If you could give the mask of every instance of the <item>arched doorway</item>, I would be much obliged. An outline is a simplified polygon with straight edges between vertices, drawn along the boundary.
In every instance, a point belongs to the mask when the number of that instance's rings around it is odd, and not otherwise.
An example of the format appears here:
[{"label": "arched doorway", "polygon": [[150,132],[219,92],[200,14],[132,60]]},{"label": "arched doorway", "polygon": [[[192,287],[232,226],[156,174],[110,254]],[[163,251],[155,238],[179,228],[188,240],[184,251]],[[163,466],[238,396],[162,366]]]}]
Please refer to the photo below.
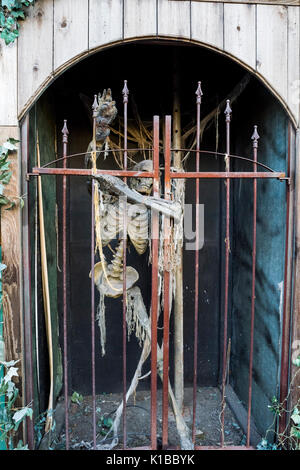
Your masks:
[{"label": "arched doorway", "polygon": [[[132,43],[100,52],[69,69],[50,86],[30,111],[27,118],[30,161],[29,170],[36,165],[36,142],[38,133],[42,164],[54,160],[61,154],[60,131],[64,119],[68,120],[70,135],[69,154],[85,152],[91,137],[91,126],[85,104],[87,98],[109,86],[120,110],[122,106],[121,90],[124,77],[128,80],[130,94],[129,117],[147,122],[155,115],[173,114],[173,89],[174,77],[180,84],[181,128],[188,134],[195,121],[195,88],[200,78],[203,87],[202,116],[207,116],[214,111],[202,137],[201,148],[225,152],[225,125],[220,103],[230,95],[232,103],[232,122],[231,153],[248,157],[251,153],[251,135],[254,123],[258,126],[261,137],[259,145],[259,161],[274,169],[288,173],[288,118],[279,104],[255,78],[248,76],[242,67],[211,51],[186,44],[138,44]],[[262,181],[259,188],[258,211],[258,257],[257,276],[260,284],[257,291],[254,354],[253,416],[259,433],[263,434],[272,420],[267,408],[272,397],[278,395],[281,357],[280,344],[282,325],[282,309],[285,292],[286,187],[284,182]],[[225,188],[223,180],[207,180],[200,184],[200,202],[205,206],[205,243],[200,253],[199,276],[199,312],[200,318],[198,360],[198,386],[209,395],[217,394],[222,375],[223,346],[222,341],[224,298],[222,283],[225,266],[224,248],[225,230]],[[68,307],[69,339],[69,389],[85,396],[91,393],[90,368],[90,323],[86,321],[85,310],[90,310],[90,279],[90,196],[83,177],[81,181],[70,178],[68,215],[69,289]],[[248,397],[247,373],[248,369],[250,320],[249,301],[251,294],[251,229],[249,222],[252,212],[251,181],[234,181],[231,196],[232,211],[231,228],[232,239],[229,278],[229,336],[231,340],[229,370],[232,405],[239,399],[246,405]],[[35,331],[33,337],[34,362],[39,380],[35,384],[36,392],[40,397],[40,412],[45,408],[48,376],[42,299],[36,192],[34,185],[30,183],[31,212],[30,217],[32,260],[31,280]],[[47,234],[51,302],[55,328],[62,334],[61,313],[62,306],[61,287],[61,192],[59,183],[53,184],[53,175],[43,178]],[[115,338],[121,338],[120,302],[109,301],[107,305],[107,355],[101,358],[99,333],[96,329],[96,394],[118,393],[122,387],[122,343]],[[186,250],[184,254],[184,364],[186,388],[193,383],[193,286],[194,272],[189,268],[193,263],[193,253]],[[147,258],[130,254],[132,264],[138,268],[144,300],[149,309],[151,299],[151,274],[147,265]],[[139,346],[133,339],[127,347],[127,378],[129,383],[135,369]],[[63,336],[55,340],[55,363],[56,375],[55,396],[59,395],[62,383],[60,351]],[[200,161],[205,171],[222,171],[224,161],[206,156]],[[193,203],[195,188],[193,180],[186,185],[186,203]],[[83,168],[84,162],[80,156],[69,161],[74,168]],[[116,169],[116,161],[105,159],[105,169]],[[186,160],[185,171],[191,171],[194,163],[190,155]],[[236,162],[235,171],[245,170],[248,164]],[[150,380],[146,378],[141,387],[145,392],[149,389]],[[173,361],[171,352],[170,377],[172,382]],[[274,215],[266,220],[266,212]],[[174,348],[170,336],[170,352]],[[234,426],[230,425],[227,431],[233,432]],[[116,136],[122,127],[115,127]],[[209,436],[204,444],[210,445]]]}]

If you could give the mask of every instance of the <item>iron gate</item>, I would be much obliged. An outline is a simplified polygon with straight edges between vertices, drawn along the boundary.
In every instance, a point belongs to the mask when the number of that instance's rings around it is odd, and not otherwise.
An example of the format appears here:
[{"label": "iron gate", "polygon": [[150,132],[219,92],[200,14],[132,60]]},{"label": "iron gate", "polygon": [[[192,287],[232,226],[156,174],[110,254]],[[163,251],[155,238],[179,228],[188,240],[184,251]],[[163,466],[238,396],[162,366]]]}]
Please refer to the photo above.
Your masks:
[{"label": "iron gate", "polygon": [[[231,154],[230,149],[230,127],[232,110],[228,99],[225,111],[226,133],[226,152],[223,153],[200,149],[200,123],[202,91],[200,81],[196,93],[196,146],[195,150],[171,148],[171,116],[166,116],[164,122],[164,198],[171,199],[171,184],[174,179],[196,180],[195,204],[197,208],[200,202],[199,185],[200,180],[209,179],[223,179],[226,183],[226,228],[225,251],[225,275],[223,280],[224,298],[223,325],[223,346],[221,424],[220,448],[225,448],[224,435],[224,416],[226,392],[226,373],[228,338],[228,303],[230,244],[230,218],[231,214],[230,199],[231,183],[232,179],[249,179],[253,181],[253,205],[252,228],[253,239],[252,252],[252,279],[251,292],[250,345],[248,383],[247,437],[246,445],[239,448],[250,448],[253,353],[255,306],[256,265],[257,179],[275,179],[289,183],[289,178],[282,172],[277,172],[258,161],[258,146],[259,136],[255,125],[252,137],[253,158],[248,158]],[[62,198],[63,294],[63,347],[66,446],[69,450],[69,418],[68,399],[69,395],[68,368],[67,281],[67,259],[68,249],[66,236],[67,228],[67,185],[69,176],[84,176],[91,177],[98,174],[115,176],[125,179],[135,177],[153,179],[153,196],[159,196],[160,174],[159,156],[160,152],[160,117],[153,116],[153,146],[151,150],[153,163],[153,172],[139,172],[128,170],[128,152],[140,149],[129,149],[127,145],[127,118],[128,90],[126,80],[123,91],[124,115],[124,147],[121,151],[123,155],[123,170],[81,169],[68,168],[68,160],[76,155],[68,155],[68,132],[66,120],[62,129],[63,139],[63,156],[46,165],[33,168],[27,179],[30,185],[30,177],[37,176],[40,182],[42,175],[62,175]],[[152,215],[151,227],[152,237],[151,243],[152,257],[151,348],[151,445],[143,449],[157,449],[157,381],[158,369],[157,344],[158,338],[157,329],[159,301],[158,292],[159,220],[159,215],[154,211]],[[169,356],[170,312],[170,273],[168,265],[168,254],[171,219],[164,215],[164,245],[163,346],[163,361],[162,380],[163,384],[162,421],[162,449],[168,449]],[[193,376],[193,403],[191,440],[194,447],[196,434],[198,354],[199,308],[199,210],[196,210],[196,234],[194,296],[194,353]],[[93,447],[97,449],[96,434],[95,342],[95,286],[94,282],[95,248],[94,227],[95,223],[94,198],[95,184],[93,179],[91,205],[92,222],[91,235],[91,309],[90,315],[92,356],[91,363],[93,413],[92,425],[93,431]],[[126,234],[124,238],[123,269],[123,310],[122,314],[123,348],[123,403],[126,403],[127,381],[126,346],[127,339],[126,320]],[[196,170],[189,172],[173,170],[171,163],[173,151],[191,151],[195,158]],[[200,169],[202,153],[225,159],[225,172],[205,172]],[[236,159],[247,161],[253,166],[253,171],[245,172],[232,171],[231,163]],[[283,340],[283,350],[281,376],[283,391],[287,378],[287,355],[286,346]],[[33,372],[32,356],[32,330],[30,329],[26,357],[27,370]],[[28,373],[26,392],[27,401],[31,402],[33,398],[32,374]],[[29,447],[34,448],[34,431],[32,422],[27,422]],[[123,409],[123,449],[127,448],[126,435],[126,405]],[[96,142],[96,113],[97,97],[96,95],[93,110],[93,141]],[[123,232],[127,234],[127,218],[125,214]],[[25,263],[25,269],[30,270],[29,257]],[[286,251],[285,282],[287,277],[287,253]],[[289,184],[287,184],[287,201],[289,201]],[[289,217],[289,204],[287,204],[287,221]],[[59,164],[63,166],[54,168],[50,166]],[[206,448],[195,446],[200,449]]]}]

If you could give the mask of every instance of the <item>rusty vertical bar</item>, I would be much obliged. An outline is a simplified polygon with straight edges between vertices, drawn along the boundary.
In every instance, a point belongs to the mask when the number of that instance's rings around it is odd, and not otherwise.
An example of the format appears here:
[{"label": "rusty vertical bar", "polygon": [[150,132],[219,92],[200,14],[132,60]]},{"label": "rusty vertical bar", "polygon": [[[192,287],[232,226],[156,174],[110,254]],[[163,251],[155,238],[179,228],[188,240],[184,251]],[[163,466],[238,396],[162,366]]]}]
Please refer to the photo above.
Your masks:
[{"label": "rusty vertical bar", "polygon": [[[290,288],[289,284],[290,278],[289,270],[290,268],[290,260],[291,242],[290,238],[292,234],[290,229],[291,223],[290,219],[291,195],[291,189],[290,184],[287,184],[286,191],[286,222],[285,245],[285,256],[284,279],[284,296],[282,322],[281,359],[280,384],[280,403],[285,403],[284,408],[288,408],[288,403],[286,401],[289,389],[289,361],[291,317]],[[288,151],[287,176],[291,177],[291,123],[289,123],[288,132]],[[278,428],[279,434],[283,434],[287,424],[287,413],[282,413],[279,419],[279,424]]]},{"label": "rusty vertical bar", "polygon": [[[127,381],[127,363],[126,361],[127,349],[126,322],[127,296],[126,273],[126,267],[127,259],[126,261],[127,241],[127,207],[126,200],[124,200],[123,211],[123,315],[122,328],[123,334],[123,449],[126,449],[127,442],[127,438],[126,434],[127,430],[126,415],[126,403]],[[123,96],[124,114],[124,159],[123,164],[125,172],[127,169],[127,111],[128,99],[129,91],[127,85],[127,80],[124,80],[124,86],[122,92]],[[127,178],[125,177],[123,182],[127,183]]]},{"label": "rusty vertical bar", "polygon": [[[158,252],[159,230],[159,216],[157,212],[152,211],[152,241],[152,291],[151,314],[151,446],[152,450],[157,449],[157,331],[158,309]],[[153,186],[153,197],[159,197],[159,117],[154,115],[153,122],[153,169],[154,173]]]},{"label": "rusty vertical bar", "polygon": [[[226,234],[225,245],[226,249],[225,260],[225,286],[224,309],[223,345],[223,357],[222,380],[222,390],[221,425],[221,446],[224,447],[224,434],[225,402],[226,375],[227,353],[228,316],[228,300],[229,278],[229,264],[230,242],[230,179],[226,177]],[[227,100],[225,112],[226,132],[226,171],[230,173],[230,124],[232,111],[230,107],[230,101]]]},{"label": "rusty vertical bar", "polygon": [[[96,385],[95,362],[95,293],[94,276],[95,254],[95,189],[95,182],[92,178],[92,193],[91,216],[91,351],[92,381],[92,416],[93,438],[93,447],[96,451]],[[92,107],[93,113],[93,151],[92,158],[94,172],[96,169],[96,156],[97,158],[96,149],[96,121],[98,104],[97,99],[97,94],[94,97],[94,102]]]},{"label": "rusty vertical bar", "polygon": [[[248,404],[247,427],[247,435],[246,446],[250,447],[251,422],[252,393],[253,352],[254,340],[254,332],[255,310],[255,293],[256,271],[256,244],[257,212],[257,181],[255,178],[253,181],[253,230],[252,253],[252,280],[251,303],[251,316],[250,339],[249,367]],[[253,134],[251,138],[253,141],[253,159],[255,163],[253,165],[253,170],[256,171],[257,169],[257,156],[258,142],[259,136],[257,130],[257,126],[254,126],[254,130]]]},{"label": "rusty vertical bar", "polygon": [[[30,216],[30,192],[29,181],[25,179],[29,169],[29,114],[27,114],[21,127],[21,142],[22,176],[23,183],[22,188],[22,194],[27,194],[24,207],[22,211],[23,249],[23,290],[24,294],[23,298],[24,320],[23,336],[25,356],[25,362],[24,366],[25,370],[25,404],[29,403],[33,403],[34,398],[33,385],[33,366],[32,343],[32,309],[31,286],[31,271]],[[35,443],[34,434],[34,415],[32,419],[26,417],[26,434],[28,446],[30,450],[34,450]]]},{"label": "rusty vertical bar", "polygon": [[[198,323],[199,301],[199,178],[196,178],[196,193],[195,197],[196,219],[195,251],[195,288],[194,311],[194,360],[193,383],[193,410],[192,433],[192,441],[195,445],[196,427],[196,410],[197,388],[198,343]],[[196,106],[197,110],[196,124],[197,128],[196,137],[196,172],[200,172],[200,122],[201,100],[202,94],[201,83],[199,80],[196,92]]]},{"label": "rusty vertical bar", "polygon": [[[162,410],[162,446],[164,450],[168,444],[168,397],[169,375],[169,325],[170,303],[170,268],[169,249],[170,221],[169,217],[164,216],[164,301],[163,324],[163,387]],[[170,199],[171,191],[170,176],[171,154],[171,116],[165,116],[165,123],[164,153],[165,161],[165,199]]]},{"label": "rusty vertical bar", "polygon": [[[64,175],[62,182],[62,230],[63,270],[63,341],[64,347],[63,351],[64,359],[64,389],[65,411],[65,424],[66,446],[66,450],[69,450],[69,422],[68,399],[68,354],[67,349],[68,345],[67,338],[68,338],[67,331],[67,176]],[[62,131],[63,153],[64,160],[63,161],[63,167],[67,169],[67,160],[68,136],[69,132],[67,126],[67,122],[65,119]]]},{"label": "rusty vertical bar", "polygon": [[95,183],[92,179],[92,196],[91,219],[91,350],[92,358],[91,362],[92,368],[92,408],[93,440],[93,445],[96,450],[96,414],[95,410],[96,408],[95,403],[96,399],[95,384],[95,304],[94,281],[94,266],[95,262],[94,258],[95,236],[94,228],[95,216],[94,201],[95,187]]}]

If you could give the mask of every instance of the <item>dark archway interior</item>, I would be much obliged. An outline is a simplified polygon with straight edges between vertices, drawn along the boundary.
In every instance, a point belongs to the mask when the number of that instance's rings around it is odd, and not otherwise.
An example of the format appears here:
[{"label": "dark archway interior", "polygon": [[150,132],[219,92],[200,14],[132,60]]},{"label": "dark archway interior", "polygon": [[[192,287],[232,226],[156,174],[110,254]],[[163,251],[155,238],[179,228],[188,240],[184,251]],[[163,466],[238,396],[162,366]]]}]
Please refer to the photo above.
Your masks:
[{"label": "dark archway interior", "polygon": [[[107,87],[111,88],[120,116],[122,113],[122,94],[123,80],[127,78],[129,90],[129,119],[133,116],[132,99],[136,103],[141,119],[149,121],[156,114],[162,117],[172,113],[174,62],[176,56],[180,84],[182,128],[195,120],[195,93],[198,80],[202,81],[203,95],[201,113],[204,118],[226,97],[247,73],[242,67],[221,55],[197,46],[153,42],[123,45],[100,52],[86,59],[68,70],[49,87],[30,112],[32,156],[31,164],[34,165],[34,142],[38,128],[43,162],[55,160],[55,140],[58,154],[61,155],[60,132],[64,119],[68,119],[69,137],[69,154],[85,152],[92,135],[91,123],[80,94],[90,97]],[[254,354],[254,401],[253,410],[261,431],[272,421],[267,409],[268,402],[278,391],[280,320],[280,283],[283,279],[284,253],[284,228],[285,198],[284,185],[276,181],[258,182],[258,252],[256,334]],[[225,185],[221,179],[200,182],[200,201],[204,206],[204,245],[200,252],[198,386],[216,386],[220,383],[223,343]],[[69,322],[69,377],[71,390],[84,394],[91,394],[91,335],[90,312],[90,197],[84,177],[69,178],[68,234],[69,248]],[[252,218],[252,183],[248,181],[232,182],[231,203],[231,228],[232,232],[229,301],[229,335],[231,339],[230,382],[241,400],[246,404],[250,322]],[[286,171],[287,119],[281,107],[264,86],[252,77],[247,86],[233,104],[231,147],[232,153],[251,158],[251,137],[253,125],[257,124],[261,135],[259,160],[279,171]],[[114,392],[122,390],[122,305],[120,300],[107,299],[107,341],[106,356],[101,358],[99,332],[96,327],[96,392]],[[48,176],[44,180],[49,189],[45,203],[48,214],[48,235],[51,254],[49,260],[50,269],[57,294],[53,296],[60,325],[60,342],[62,345],[62,300],[60,263],[61,259],[61,236],[57,238],[55,227],[55,204],[58,204],[58,221],[61,214],[61,179]],[[194,251],[184,250],[184,331],[185,377],[186,385],[191,385],[193,377],[194,295]],[[204,133],[201,145],[203,149],[225,151],[224,109],[217,118],[213,119]],[[151,299],[151,270],[148,264],[148,253],[140,257],[131,250],[127,261],[139,271],[141,287],[145,303],[149,309]],[[47,381],[47,362],[43,348],[42,296],[39,289],[39,337],[40,377]],[[133,336],[127,346],[127,378],[128,384],[135,370],[140,350]],[[203,155],[200,168],[207,171],[224,170],[224,159]],[[194,203],[195,182],[187,182],[186,203]],[[173,381],[173,323],[171,318],[170,349],[171,353],[170,376]],[[70,167],[83,168],[83,158],[70,159]],[[251,165],[234,161],[233,168],[250,171]],[[194,168],[193,156],[186,163],[186,171]],[[115,161],[106,159],[105,168],[115,168]],[[141,383],[141,387],[149,388],[150,377]]]}]

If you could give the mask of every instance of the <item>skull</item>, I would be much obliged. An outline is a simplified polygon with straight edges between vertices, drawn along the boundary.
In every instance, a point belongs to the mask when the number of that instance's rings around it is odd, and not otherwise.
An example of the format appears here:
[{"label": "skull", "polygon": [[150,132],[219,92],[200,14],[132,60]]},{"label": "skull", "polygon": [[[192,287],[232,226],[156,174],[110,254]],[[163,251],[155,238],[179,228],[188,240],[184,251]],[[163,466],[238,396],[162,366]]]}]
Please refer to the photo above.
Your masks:
[{"label": "skull", "polygon": [[[150,195],[152,191],[153,182],[153,178],[143,178],[135,177],[130,179],[130,187],[140,193],[146,195]],[[152,160],[143,160],[135,165],[132,169],[134,171],[148,172],[152,172],[153,170],[153,164]]]}]

